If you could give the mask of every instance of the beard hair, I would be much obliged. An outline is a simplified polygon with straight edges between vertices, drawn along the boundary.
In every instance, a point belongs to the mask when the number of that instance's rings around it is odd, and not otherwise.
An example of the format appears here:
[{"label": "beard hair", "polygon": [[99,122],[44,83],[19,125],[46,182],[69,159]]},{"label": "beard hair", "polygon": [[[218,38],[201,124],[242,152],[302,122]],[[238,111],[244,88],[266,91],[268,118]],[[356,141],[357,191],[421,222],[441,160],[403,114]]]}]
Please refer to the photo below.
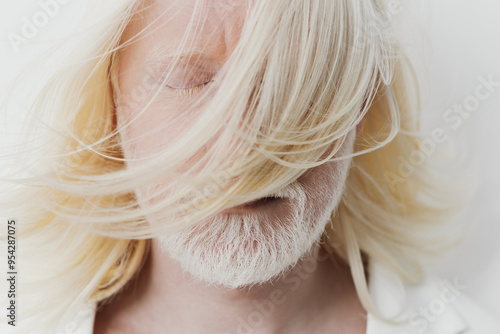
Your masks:
[{"label": "beard hair", "polygon": [[262,284],[280,276],[289,270],[302,258],[310,255],[314,246],[319,240],[341,196],[342,190],[337,188],[334,195],[331,191],[322,192],[322,196],[312,199],[320,202],[320,209],[315,209],[311,199],[307,198],[304,186],[296,181],[274,194],[285,202],[286,214],[273,214],[267,210],[263,213],[256,212],[227,214],[217,214],[203,222],[192,227],[166,236],[159,237],[158,241],[161,251],[179,263],[184,271],[189,273],[195,283],[233,288]]}]

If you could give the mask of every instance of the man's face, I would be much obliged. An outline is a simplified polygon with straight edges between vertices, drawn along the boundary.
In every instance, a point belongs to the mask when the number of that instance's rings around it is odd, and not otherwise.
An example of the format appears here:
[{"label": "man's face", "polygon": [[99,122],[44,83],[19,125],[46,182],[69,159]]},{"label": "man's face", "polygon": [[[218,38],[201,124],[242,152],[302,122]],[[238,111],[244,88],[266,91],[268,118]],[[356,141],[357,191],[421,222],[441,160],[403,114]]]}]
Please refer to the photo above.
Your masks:
[{"label": "man's face", "polygon": [[[137,15],[125,31],[124,41],[137,34],[150,23],[154,22],[137,41],[125,47],[120,53],[119,84],[123,102],[117,107],[117,124],[119,128],[136,113],[139,106],[144,106],[144,90],[148,88],[148,82],[159,81],[155,77],[178,56],[178,60],[166,86],[161,89],[157,101],[147,106],[145,112],[120,132],[125,159],[138,159],[150,156],[173,142],[204,111],[201,103],[196,111],[190,108],[206,86],[212,84],[212,79],[236,46],[248,9],[242,0],[201,1],[206,18],[201,22],[193,22],[203,28],[183,39],[192,21],[196,0],[165,0],[148,2],[147,19]],[[311,250],[323,232],[332,212],[340,201],[347,175],[350,158],[336,162],[330,162],[311,169],[297,180],[274,194],[275,198],[257,201],[222,211],[196,225],[173,234],[159,237],[158,241],[163,251],[175,260],[196,279],[211,284],[219,284],[233,288],[267,281],[294,265],[299,258]],[[337,156],[347,155],[352,152],[356,131],[352,130]],[[164,186],[161,182],[151,187],[144,187],[136,191],[138,199],[150,197],[153,191]],[[173,52],[186,41],[192,52],[187,55],[178,55]],[[169,224],[152,217],[148,217],[150,224]],[[191,109],[189,115],[181,112],[187,108]]]}]

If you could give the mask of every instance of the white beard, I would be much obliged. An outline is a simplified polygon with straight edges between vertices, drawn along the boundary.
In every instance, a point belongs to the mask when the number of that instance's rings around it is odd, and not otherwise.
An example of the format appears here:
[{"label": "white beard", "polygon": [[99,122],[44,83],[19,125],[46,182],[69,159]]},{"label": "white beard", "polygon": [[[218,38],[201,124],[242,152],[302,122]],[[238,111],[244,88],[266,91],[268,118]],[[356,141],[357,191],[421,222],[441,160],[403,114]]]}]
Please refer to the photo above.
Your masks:
[{"label": "white beard", "polygon": [[267,282],[283,274],[292,267],[303,257],[309,255],[314,245],[320,238],[341,196],[346,174],[343,169],[330,187],[336,187],[335,191],[324,192],[313,200],[321,202],[315,204],[308,200],[304,187],[298,182],[294,182],[274,195],[286,198],[289,204],[286,215],[279,216],[268,213],[247,213],[217,214],[205,222],[188,229],[166,236],[159,237],[158,242],[162,251],[180,264],[183,270],[189,273],[196,282],[233,288],[253,285]]},{"label": "white beard", "polygon": [[[158,243],[162,252],[178,262],[183,270],[189,273],[196,283],[235,288],[265,283],[287,272],[302,258],[311,254],[314,246],[319,240],[331,218],[332,213],[339,203],[343,193],[351,160],[350,158],[335,162],[334,170],[327,173],[320,173],[307,185],[308,193],[303,184],[296,181],[272,195],[283,198],[286,205],[286,214],[273,214],[269,212],[250,212],[246,213],[218,214],[195,226],[169,235],[158,237]],[[353,133],[340,151],[342,155],[351,150],[354,139]]]}]

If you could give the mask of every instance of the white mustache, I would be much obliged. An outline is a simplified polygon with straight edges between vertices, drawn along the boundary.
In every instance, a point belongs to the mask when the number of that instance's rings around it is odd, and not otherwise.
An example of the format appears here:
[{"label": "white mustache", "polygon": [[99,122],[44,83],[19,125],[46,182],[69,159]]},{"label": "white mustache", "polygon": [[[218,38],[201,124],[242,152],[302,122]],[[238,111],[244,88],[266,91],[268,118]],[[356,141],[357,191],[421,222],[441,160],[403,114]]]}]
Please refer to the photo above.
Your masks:
[{"label": "white mustache", "polygon": [[305,191],[304,187],[297,181],[294,181],[285,187],[280,189],[276,192],[269,196],[267,197],[281,198],[285,198],[296,199],[303,198]]}]

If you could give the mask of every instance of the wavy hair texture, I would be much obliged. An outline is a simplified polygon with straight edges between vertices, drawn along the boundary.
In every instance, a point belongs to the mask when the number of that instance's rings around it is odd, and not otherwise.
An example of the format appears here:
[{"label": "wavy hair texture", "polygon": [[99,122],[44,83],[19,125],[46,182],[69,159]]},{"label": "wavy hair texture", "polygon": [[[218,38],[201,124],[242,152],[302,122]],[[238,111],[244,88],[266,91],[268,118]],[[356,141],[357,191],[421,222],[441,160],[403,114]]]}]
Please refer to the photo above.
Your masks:
[{"label": "wavy hair texture", "polygon": [[[35,63],[11,88],[16,93],[38,69],[49,68],[35,94],[31,90],[26,103],[30,116],[25,125],[16,160],[20,169],[8,176],[9,196],[2,199],[8,214],[18,219],[21,322],[23,331],[44,328],[66,320],[85,301],[102,301],[116,294],[139,270],[148,252],[150,238],[191,226],[220,210],[265,196],[293,182],[307,170],[331,160],[350,131],[364,118],[365,122],[362,134],[357,140],[344,195],[325,232],[325,239],[338,255],[349,264],[360,300],[368,311],[377,312],[371,302],[362,259],[364,255],[387,265],[406,282],[416,283],[422,278],[421,260],[442,250],[439,238],[429,233],[456,210],[449,186],[437,180],[429,160],[417,166],[411,176],[402,177],[399,167],[401,161],[420,149],[418,88],[411,65],[392,34],[393,27],[385,0],[321,0],[253,1],[237,47],[215,78],[218,83],[204,93],[204,113],[173,144],[147,159],[133,162],[123,156],[121,140],[115,110],[125,102],[134,102],[134,115],[139,115],[157,98],[158,90],[138,87],[138,96],[122,96],[117,83],[120,49],[141,38],[140,34],[124,40],[123,32],[135,15],[147,15],[147,4],[138,0],[91,1],[82,24],[62,43]],[[156,182],[165,177],[174,180],[167,189],[158,190],[154,197],[162,199],[149,206],[138,202],[134,189]],[[199,0],[187,33],[202,30],[203,3]],[[209,142],[214,143],[189,170],[178,171]],[[144,217],[153,214],[167,222],[162,226],[152,226]],[[190,46],[185,43],[179,46],[179,53]],[[167,19],[173,13],[165,12],[162,18]],[[170,67],[164,74],[167,79],[171,72]]]}]

